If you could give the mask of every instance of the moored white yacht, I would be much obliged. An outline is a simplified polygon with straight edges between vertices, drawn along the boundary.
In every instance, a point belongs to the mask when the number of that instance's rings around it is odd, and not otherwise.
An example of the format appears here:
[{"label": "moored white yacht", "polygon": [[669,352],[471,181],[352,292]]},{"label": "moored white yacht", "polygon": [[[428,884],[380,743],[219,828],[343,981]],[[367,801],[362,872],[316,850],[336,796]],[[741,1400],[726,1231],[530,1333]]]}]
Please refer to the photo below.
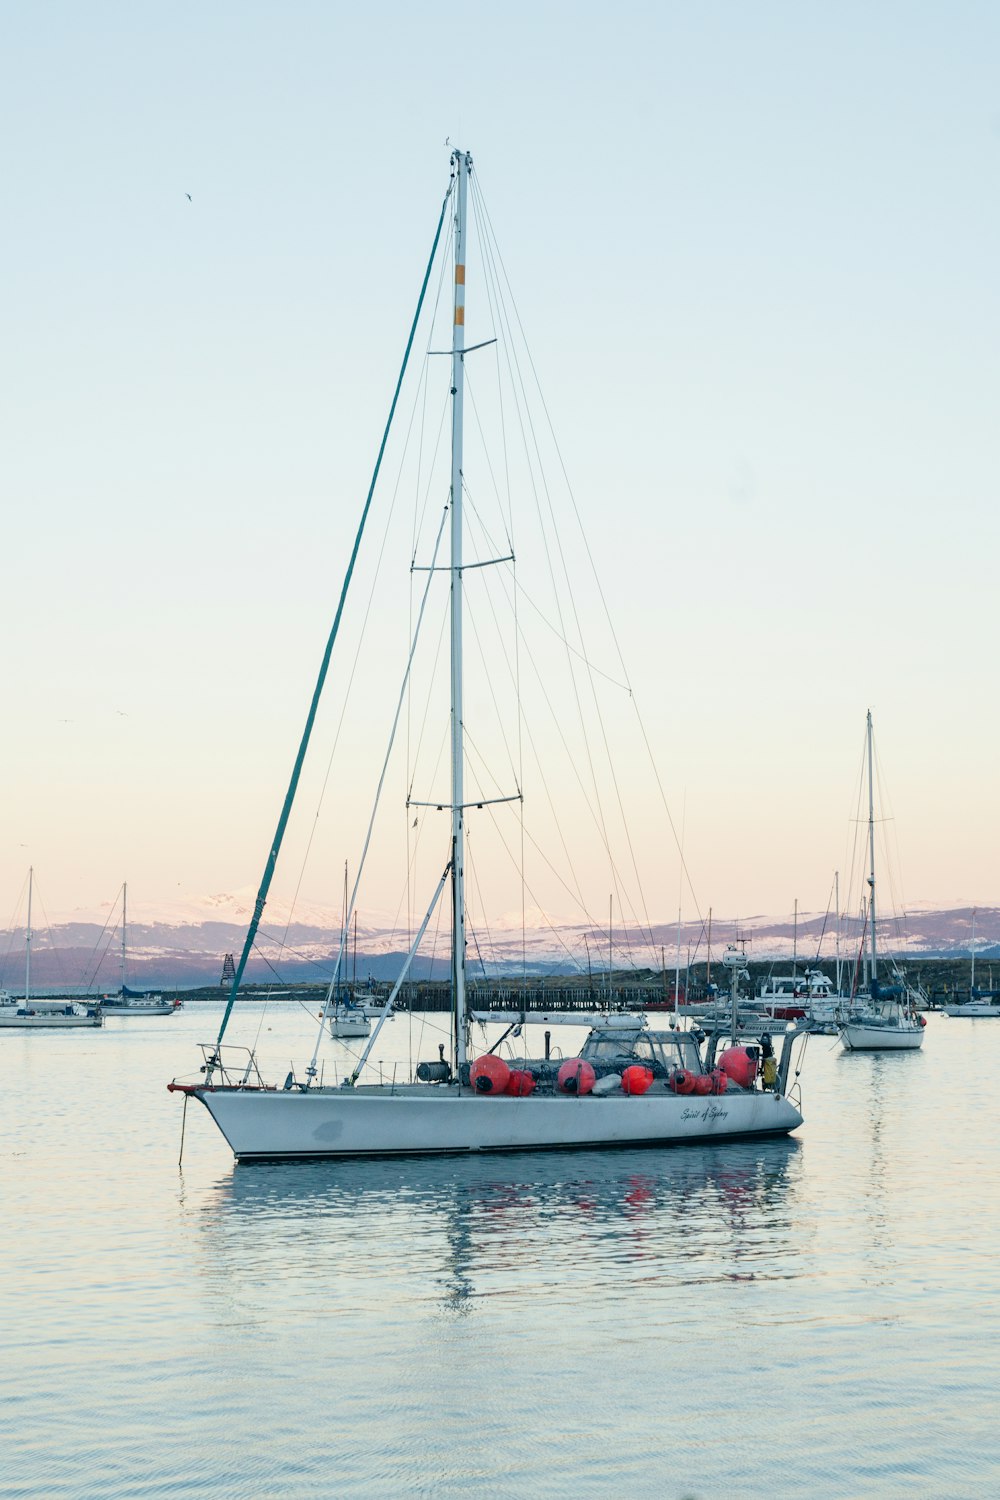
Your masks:
[{"label": "moored white yacht", "polygon": [[173,1015],[182,1010],[183,1002],[178,998],[168,1000],[159,995],[132,991],[126,988],[114,995],[101,997],[100,1006],[106,1016],[128,1018]]},{"label": "moored white yacht", "polygon": [[[982,989],[976,986],[976,941],[975,937],[976,917],[976,908],[972,910],[971,968],[968,998],[964,1001],[955,1001],[940,1007],[947,1016],[955,1018],[990,1018],[1000,1016],[1000,991],[992,988]],[[992,972],[989,980],[992,985]]]},{"label": "moored white yacht", "polygon": [[775,1019],[792,1020],[822,1012],[837,999],[834,982],[818,968],[806,968],[802,974],[770,976],[760,982],[756,998],[759,1007]]},{"label": "moored white yacht", "polygon": [[867,917],[869,946],[869,986],[867,995],[861,994],[843,1002],[839,1009],[837,1022],[841,1041],[848,1051],[916,1050],[922,1046],[926,1020],[914,1013],[906,987],[901,984],[885,985],[878,976],[875,866],[872,716],[869,709],[867,716],[867,757],[869,810],[868,827],[869,860]]},{"label": "moored white yacht", "polygon": [[103,1018],[99,1010],[89,1014],[71,1001],[33,1001],[31,994],[32,913],[33,871],[31,867],[28,878],[27,911],[25,942],[25,986],[23,1000],[19,1001],[4,990],[0,995],[0,1029],[29,1030],[40,1029],[55,1030],[99,1027],[103,1025]]},{"label": "moored white yacht", "polygon": [[341,998],[335,1005],[329,1015],[329,1034],[336,1039],[367,1038],[371,1033],[371,1020],[364,1006],[355,1003],[348,998]]},{"label": "moored white yacht", "polygon": [[162,1016],[174,1014],[182,1008],[182,1001],[178,998],[166,1001],[161,994],[136,991],[127,986],[127,883],[123,882],[120,955],[120,989],[115,995],[104,995],[95,1010],[100,1009],[108,1016],[125,1018]]},{"label": "moored white yacht", "polygon": [[0,1029],[22,1030],[37,1029],[54,1030],[101,1027],[103,1023],[103,1016],[99,1011],[86,1012],[78,1006],[71,1003],[63,1005],[56,1009],[36,1009],[31,1002],[21,1004],[12,1010],[8,1007],[0,1008]]},{"label": "moored white yacht", "polygon": [[1000,1017],[1000,991],[989,990],[981,991],[970,991],[969,999],[962,1002],[954,1002],[939,1007],[944,1014],[953,1018],[983,1018]]},{"label": "moored white yacht", "polygon": [[[694,1031],[649,1032],[641,1019],[596,1024],[577,1057],[554,1064],[544,1058],[499,1056],[506,1035],[478,1058],[472,1054],[466,992],[466,812],[485,803],[522,803],[522,795],[467,798],[462,649],[464,573],[472,568],[513,564],[513,554],[484,560],[463,558],[463,495],[469,480],[463,468],[463,410],[466,354],[483,344],[465,344],[467,219],[472,157],[459,149],[451,155],[452,174],[414,322],[416,328],[446,213],[453,217],[454,269],[450,358],[451,460],[447,512],[451,559],[420,571],[447,573],[450,590],[450,798],[406,806],[446,811],[451,832],[442,875],[372,1035],[348,1078],[336,1085],[323,1084],[318,1064],[319,1047],[335,1005],[336,978],[331,983],[312,1057],[301,1078],[291,1071],[280,1088],[264,1081],[254,1051],[224,1044],[224,1036],[264,906],[301,769],[352,571],[352,558],[238,968],[216,1042],[206,1047],[199,1081],[175,1081],[168,1087],[204,1104],[240,1161],[650,1145],[787,1134],[802,1122],[800,1108],[788,1096],[788,1079],[797,1032],[787,1032],[778,1058],[767,1040],[749,1046],[746,1037],[700,1039]],[[451,1056],[420,1063],[411,1082],[363,1082],[365,1066],[446,888],[451,909]],[[348,930],[362,873],[359,869],[343,927]]]}]

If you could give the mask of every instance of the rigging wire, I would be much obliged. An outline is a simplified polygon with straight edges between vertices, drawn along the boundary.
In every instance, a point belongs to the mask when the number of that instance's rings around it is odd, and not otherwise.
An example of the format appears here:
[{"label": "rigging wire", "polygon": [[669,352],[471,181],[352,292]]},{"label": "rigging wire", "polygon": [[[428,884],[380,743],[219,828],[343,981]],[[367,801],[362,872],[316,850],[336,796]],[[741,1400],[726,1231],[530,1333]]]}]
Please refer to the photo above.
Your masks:
[{"label": "rigging wire", "polygon": [[679,857],[697,915],[702,915],[694,886],[685,858],[646,729],[631,682],[596,564],[583,524],[566,466],[533,359],[482,191],[477,179],[476,184],[477,210],[482,213],[500,269],[509,292],[514,315],[524,343],[525,352],[570,500],[573,511],[602,605],[605,617],[628,688],[636,717]]},{"label": "rigging wire", "polygon": [[400,691],[393,721],[351,895],[347,908],[347,914],[339,948],[334,977],[330,981],[321,1023],[321,1035],[335,987],[339,979],[342,961],[351,920],[355,913],[358,892],[364,872],[373,832],[398,728],[405,704],[407,688],[433,577],[433,566],[437,556],[448,512],[443,511],[432,555],[432,565],[429,571]]},{"label": "rigging wire", "polygon": [[352,662],[348,673],[344,695],[317,804],[288,913],[286,928],[290,925],[301,889],[325,800],[359,665],[369,622],[376,595],[397,501],[401,474],[410,435],[408,430],[395,485],[388,510],[386,521]]},{"label": "rigging wire", "polygon": [[443,200],[430,254],[377,458],[345,576],[335,617],[327,643],[289,784],[258,892],[253,913],[218,1034],[215,1055],[206,1067],[206,1083],[210,1082],[218,1048],[225,1033],[265,904],[291,810],[338,632],[345,602],[362,539],[420,316],[453,186],[450,182]]},{"label": "rigging wire", "polygon": [[[518,750],[517,781],[519,788],[524,788],[523,731],[524,713],[521,689],[520,656],[520,627],[518,611],[518,581],[508,439],[499,340],[493,344],[493,359],[497,392],[507,505],[506,529],[512,555],[514,656],[515,660],[515,692]],[[525,809],[523,795],[518,806],[520,833],[521,917],[521,976],[522,998],[527,983],[526,964],[525,839]],[[490,273],[488,247],[484,247],[481,222],[475,211],[472,217],[486,272],[483,278],[493,334],[498,335],[498,324],[495,310],[493,281]]]},{"label": "rigging wire", "polygon": [[[109,911],[108,915],[84,968],[83,975],[83,987],[86,994],[96,985],[99,973],[110,947],[114,934],[114,928],[109,934],[108,929],[117,912],[117,900]],[[98,951],[107,934],[107,941],[98,958]]]},{"label": "rigging wire", "polygon": [[[541,460],[541,450],[529,407],[510,321],[506,317],[505,305],[499,294],[499,277],[497,277],[498,306],[502,309],[508,331],[513,362],[524,398],[524,404],[535,453],[540,469],[541,487],[552,524],[556,548],[577,636],[581,644],[581,654],[587,658],[582,625],[560,532],[556,521],[551,493]],[[593,709],[599,726],[605,754],[641,905],[644,924],[639,923],[640,930],[655,957],[655,944],[646,904],[643,884],[638,868],[638,863],[607,732],[607,728],[593,680],[588,670],[587,677]],[[490,256],[495,253],[497,262],[501,268],[520,335],[562,470],[564,479],[592,569],[595,573],[593,558],[582,525],[581,519],[541,389],[517,306],[482,196],[482,190],[477,183],[476,192],[477,210],[483,213],[487,231],[486,239],[490,242]],[[586,730],[574,672],[570,661],[570,672],[581,730],[585,740],[588,763],[602,825],[606,828],[606,821],[597,775],[590,752],[590,742]],[[544,541],[558,617],[565,635],[562,610],[538,499],[538,490],[532,483]],[[613,864],[611,871],[620,906],[623,906],[622,885],[616,868]],[[611,631],[624,672],[624,664],[612,625]],[[606,615],[607,605],[601,592]]]}]

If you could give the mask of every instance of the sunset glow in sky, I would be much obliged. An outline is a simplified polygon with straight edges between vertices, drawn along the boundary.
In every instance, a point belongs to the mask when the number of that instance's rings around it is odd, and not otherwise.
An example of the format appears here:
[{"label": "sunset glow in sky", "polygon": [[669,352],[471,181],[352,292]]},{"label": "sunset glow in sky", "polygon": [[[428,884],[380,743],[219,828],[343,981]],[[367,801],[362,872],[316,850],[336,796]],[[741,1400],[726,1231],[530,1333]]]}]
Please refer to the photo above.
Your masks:
[{"label": "sunset glow in sky", "polygon": [[[144,912],[197,909],[208,895],[255,887],[269,845],[371,469],[448,173],[447,137],[471,150],[637,702],[701,905],[734,915],[822,908],[853,837],[865,711],[873,709],[901,896],[913,902],[997,904],[996,654],[1000,208],[1000,13],[992,5],[650,5],[356,6],[294,3],[8,8],[1,51],[7,226],[0,255],[4,293],[4,613],[0,927],[34,863],[53,919],[112,900],[124,877]],[[338,910],[344,860],[355,861],[405,656],[412,508],[386,522],[401,454],[378,496],[358,589],[276,895],[291,900],[317,824],[299,899]],[[628,698],[607,687],[606,711],[649,917],[677,915],[678,857]],[[375,850],[361,909],[390,919],[402,899],[421,911],[444,844],[433,831],[407,895],[403,769],[388,788],[396,832]],[[557,771],[565,846],[595,911],[607,909],[608,876],[570,775]],[[329,785],[322,785],[386,525],[403,539],[369,635]],[[526,811],[563,751],[539,696],[538,763],[525,759]],[[581,572],[578,598],[601,669],[615,668],[595,583]],[[508,878],[486,883],[486,834],[472,832],[485,852],[480,904],[498,920],[519,902]],[[535,896],[560,921],[580,919],[569,893],[538,864]],[[489,336],[482,273],[473,253],[468,267],[469,339]],[[470,493],[487,491],[487,465],[469,460]],[[522,531],[533,599],[547,601]],[[484,715],[496,706],[477,665]]]}]

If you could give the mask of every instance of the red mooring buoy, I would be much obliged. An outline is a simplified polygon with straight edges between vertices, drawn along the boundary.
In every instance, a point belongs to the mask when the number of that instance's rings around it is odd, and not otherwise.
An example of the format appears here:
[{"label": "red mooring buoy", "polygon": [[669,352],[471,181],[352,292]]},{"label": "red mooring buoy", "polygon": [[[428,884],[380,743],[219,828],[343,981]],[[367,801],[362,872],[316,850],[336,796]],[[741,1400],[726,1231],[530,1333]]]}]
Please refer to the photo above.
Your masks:
[{"label": "red mooring buoy", "polygon": [[726,1075],[742,1088],[750,1088],[755,1080],[758,1065],[755,1049],[744,1047],[730,1047],[723,1052],[719,1059],[719,1066]]},{"label": "red mooring buoy", "polygon": [[711,1076],[707,1074],[700,1074],[694,1076],[694,1088],[693,1092],[697,1095],[704,1096],[708,1095],[712,1092],[713,1086]]},{"label": "red mooring buoy", "polygon": [[668,1081],[670,1087],[675,1093],[686,1095],[693,1092],[695,1083],[694,1075],[687,1070],[678,1068],[672,1072]]},{"label": "red mooring buoy", "polygon": [[557,1082],[559,1090],[566,1093],[586,1094],[592,1090],[596,1079],[595,1071],[592,1065],[585,1060],[577,1058],[565,1060],[558,1069]]},{"label": "red mooring buoy", "polygon": [[535,1088],[536,1084],[535,1078],[529,1070],[512,1069],[504,1091],[508,1096],[523,1097],[531,1094]]},{"label": "red mooring buoy", "polygon": [[711,1084],[711,1093],[717,1095],[725,1094],[728,1086],[728,1075],[720,1068],[714,1068],[709,1076]]},{"label": "red mooring buoy", "polygon": [[477,1059],[470,1067],[470,1081],[477,1092],[485,1094],[502,1093],[506,1088],[510,1078],[510,1070],[506,1062],[494,1055],[488,1054]]},{"label": "red mooring buoy", "polygon": [[653,1074],[650,1069],[642,1065],[634,1064],[625,1068],[622,1074],[621,1087],[627,1095],[641,1095],[647,1092],[653,1081]]}]

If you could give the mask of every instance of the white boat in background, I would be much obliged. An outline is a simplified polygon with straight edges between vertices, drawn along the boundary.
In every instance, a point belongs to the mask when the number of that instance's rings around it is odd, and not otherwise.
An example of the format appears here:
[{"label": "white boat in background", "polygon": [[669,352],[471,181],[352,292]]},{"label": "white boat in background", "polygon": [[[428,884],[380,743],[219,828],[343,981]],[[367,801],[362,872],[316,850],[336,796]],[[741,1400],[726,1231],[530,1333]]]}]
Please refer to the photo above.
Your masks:
[{"label": "white boat in background", "polygon": [[868,825],[869,864],[867,917],[869,944],[869,993],[844,1002],[838,1014],[839,1035],[845,1048],[851,1051],[917,1050],[922,1046],[926,1023],[925,1018],[914,1014],[906,986],[902,984],[883,984],[878,976],[875,863],[872,715],[869,709],[867,716],[867,762],[869,810]]},{"label": "white boat in background", "polygon": [[947,1016],[954,1018],[990,1018],[1000,1016],[1000,991],[992,989],[980,990],[976,985],[976,961],[975,940],[976,908],[972,910],[971,963],[969,995],[966,1001],[956,1002],[940,1007]]},{"label": "white boat in background", "polygon": [[167,1016],[178,1012],[182,1007],[181,999],[165,1000],[161,994],[136,991],[129,988],[127,982],[127,883],[122,884],[122,904],[120,962],[121,984],[117,994],[103,996],[97,1009],[101,1009],[106,1016],[118,1018]]},{"label": "white boat in background", "polygon": [[148,1017],[173,1015],[182,1009],[183,1002],[179,999],[168,1000],[157,994],[147,994],[126,989],[115,995],[102,997],[99,1005],[106,1017]]},{"label": "white boat in background", "polygon": [[603,1030],[632,1029],[636,1023],[635,1013],[597,1010],[570,1010],[546,1011],[506,1009],[492,1009],[481,1011],[469,1011],[470,1020],[481,1025],[498,1025],[520,1027],[528,1025],[549,1027],[556,1026],[599,1027]]},{"label": "white boat in background", "polygon": [[[450,797],[425,803],[408,800],[407,806],[445,811],[450,830],[441,876],[371,1037],[348,1077],[333,1086],[322,1081],[317,1055],[335,1004],[336,975],[330,986],[312,1057],[301,1078],[290,1072],[281,1088],[265,1082],[253,1050],[223,1044],[226,1030],[263,909],[295,792],[353,568],[351,562],[255,907],[217,1040],[205,1047],[198,1082],[174,1081],[168,1087],[206,1107],[239,1161],[660,1145],[788,1134],[802,1122],[800,1108],[785,1092],[797,1032],[786,1032],[779,1060],[768,1042],[748,1046],[746,1036],[700,1040],[694,1031],[649,1032],[643,1018],[597,1022],[577,1057],[558,1062],[539,1057],[502,1058],[495,1047],[473,1056],[466,991],[466,813],[485,803],[523,803],[522,792],[466,800],[463,645],[463,577],[474,568],[513,565],[513,556],[463,557],[463,495],[472,479],[463,468],[463,413],[466,353],[512,336],[510,321],[495,321],[496,338],[465,346],[467,223],[472,157],[458,149],[451,155],[451,176],[400,377],[401,384],[447,212],[452,215],[454,258],[451,334],[445,395],[451,407],[451,465],[442,530],[450,527],[450,561],[437,564],[437,543],[428,565],[415,571],[448,575],[450,636]],[[363,1082],[368,1060],[446,888],[451,892],[451,1055],[418,1064],[412,1082]],[[396,731],[423,615],[421,602],[389,745]],[[363,854],[343,926],[349,931],[364,863]]]},{"label": "white boat in background", "polygon": [[944,1005],[939,1008],[944,1014],[952,1018],[964,1018],[968,1019],[1000,1017],[1000,992],[992,991],[979,991],[972,995],[968,1001]]},{"label": "white boat in background", "polygon": [[839,1033],[846,1050],[857,1051],[915,1050],[922,1045],[925,1023],[922,1018],[914,1018],[899,999],[893,998],[883,1002],[871,1001],[853,1009],[847,1009],[839,1021]]},{"label": "white boat in background", "polygon": [[818,1020],[832,1019],[834,1008],[839,998],[834,982],[819,968],[806,968],[802,974],[770,976],[760,982],[754,1004],[761,1012],[777,1020],[797,1020],[803,1018]]},{"label": "white boat in background", "polygon": [[33,886],[33,868],[29,868],[28,880],[27,913],[25,944],[25,989],[23,1001],[17,1002],[7,991],[0,995],[0,1029],[23,1030],[37,1029],[56,1030],[101,1027],[104,1019],[99,1010],[89,1015],[77,1005],[63,1001],[31,1001],[32,906]]},{"label": "white boat in background", "polygon": [[36,1010],[33,1005],[21,1005],[12,1012],[6,1007],[0,1011],[0,1029],[11,1030],[42,1029],[55,1030],[102,1027],[103,1015],[98,1012],[85,1012],[80,1007],[69,1003],[56,1010]]},{"label": "white boat in background", "polygon": [[329,1031],[332,1038],[339,1039],[364,1038],[371,1034],[371,1020],[363,1006],[354,1004],[350,999],[340,999],[329,1014]]}]

